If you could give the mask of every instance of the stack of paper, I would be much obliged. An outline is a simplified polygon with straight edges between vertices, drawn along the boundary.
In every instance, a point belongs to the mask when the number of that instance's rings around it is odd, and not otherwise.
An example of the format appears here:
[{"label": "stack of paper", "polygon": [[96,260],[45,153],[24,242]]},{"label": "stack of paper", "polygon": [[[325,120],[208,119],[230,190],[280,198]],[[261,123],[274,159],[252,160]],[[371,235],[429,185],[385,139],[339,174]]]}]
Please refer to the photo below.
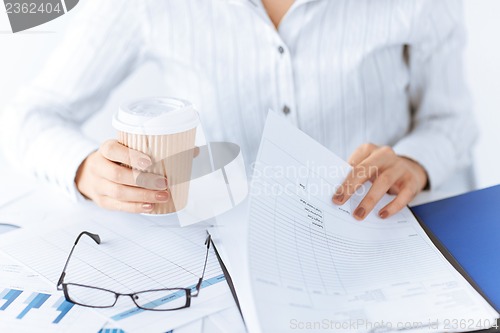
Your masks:
[{"label": "stack of paper", "polygon": [[[499,315],[437,249],[409,210],[405,209],[388,219],[381,219],[375,214],[393,198],[387,195],[364,221],[356,221],[351,214],[369,188],[369,183],[341,207],[332,203],[332,195],[350,170],[349,165],[274,113],[270,113],[264,132],[251,186],[248,223],[241,223],[237,226],[226,223],[217,229],[218,239],[228,259],[247,324],[251,332],[283,332],[305,330],[309,331],[364,332],[406,331],[417,332],[468,331],[491,327]],[[247,262],[233,255],[245,256]]]},{"label": "stack of paper", "polygon": [[[129,293],[144,290],[163,288],[193,288],[202,273],[206,248],[204,244],[206,232],[204,227],[178,228],[178,221],[118,213],[111,213],[98,209],[91,209],[82,206],[80,211],[67,212],[60,215],[52,214],[44,220],[44,224],[32,225],[26,229],[7,234],[2,237],[2,249],[8,255],[31,268],[55,287],[65,261],[78,234],[85,230],[100,235],[102,242],[99,246],[89,239],[83,238],[77,246],[67,270],[66,281],[110,289],[122,293]],[[179,327],[232,306],[234,302],[214,253],[210,251],[205,277],[199,297],[192,299],[190,308],[166,312],[145,311],[137,308],[128,297],[121,299],[113,308],[96,310],[103,318],[107,318],[127,332],[164,332],[170,329]]]}]

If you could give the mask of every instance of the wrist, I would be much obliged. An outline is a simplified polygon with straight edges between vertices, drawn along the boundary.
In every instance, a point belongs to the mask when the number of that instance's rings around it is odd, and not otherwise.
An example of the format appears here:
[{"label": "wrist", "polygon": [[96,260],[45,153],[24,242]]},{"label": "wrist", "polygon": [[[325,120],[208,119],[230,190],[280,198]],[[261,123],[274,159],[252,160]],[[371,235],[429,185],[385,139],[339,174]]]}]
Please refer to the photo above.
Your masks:
[{"label": "wrist", "polygon": [[84,178],[85,170],[87,167],[87,163],[89,159],[96,152],[93,152],[85,158],[80,165],[77,170],[75,176],[74,183],[78,192],[82,195],[84,199],[88,200],[92,200],[84,193],[83,187],[83,183],[85,180]]}]

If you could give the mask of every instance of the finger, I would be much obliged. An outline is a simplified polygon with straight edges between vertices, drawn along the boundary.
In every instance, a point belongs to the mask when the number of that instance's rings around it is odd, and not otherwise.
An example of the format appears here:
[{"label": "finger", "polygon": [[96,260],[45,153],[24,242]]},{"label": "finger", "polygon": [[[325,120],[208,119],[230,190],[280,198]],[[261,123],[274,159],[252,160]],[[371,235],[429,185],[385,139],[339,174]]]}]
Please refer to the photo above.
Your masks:
[{"label": "finger", "polygon": [[141,188],[122,185],[114,183],[106,180],[103,187],[104,191],[99,194],[113,198],[120,201],[129,202],[156,203],[163,203],[169,200],[169,193],[166,191],[155,191]]},{"label": "finger", "polygon": [[119,165],[104,158],[101,158],[96,164],[96,168],[95,172],[103,178],[115,183],[124,185],[141,187],[154,190],[166,190],[168,185],[167,179],[162,176],[138,171]]},{"label": "finger", "polygon": [[368,165],[363,162],[354,167],[342,184],[337,190],[333,198],[334,203],[338,204],[342,204],[348,200],[356,191],[360,186],[368,180],[375,177],[378,172],[378,166],[374,165]]},{"label": "finger", "polygon": [[136,170],[132,170],[133,176],[135,180],[136,185],[143,188],[153,190],[166,190],[168,187],[168,179],[162,176],[150,173],[142,172]]},{"label": "finger", "polygon": [[374,151],[378,148],[378,146],[370,143],[365,143],[367,144],[363,144],[356,149],[351,155],[348,160],[348,163],[352,166],[354,166],[360,163],[364,160]]},{"label": "finger", "polygon": [[382,218],[386,218],[391,216],[397,213],[412,201],[418,192],[407,185],[406,187],[402,188],[398,195],[392,201],[379,211],[379,216]]},{"label": "finger", "polygon": [[149,213],[155,208],[155,204],[151,203],[129,202],[123,202],[107,196],[101,196],[95,201],[99,206],[106,209],[122,211],[132,213]]},{"label": "finger", "polygon": [[152,161],[150,157],[143,153],[133,149],[131,149],[121,144],[115,140],[109,140],[104,142],[99,149],[99,152],[107,159],[114,162],[122,163],[131,167],[136,168],[142,170],[146,169],[152,165]]},{"label": "finger", "polygon": [[404,181],[405,180],[401,179],[397,181],[391,186],[391,187],[388,192],[388,193],[392,195],[396,195],[399,194],[399,193],[404,186]]},{"label": "finger", "polygon": [[361,185],[371,178],[376,179],[379,173],[383,171],[385,167],[394,163],[395,155],[386,150],[381,148],[359,164],[355,166],[341,186],[337,190],[333,198],[334,203],[338,204],[342,204],[350,198]]},{"label": "finger", "polygon": [[372,211],[375,206],[382,198],[388,191],[395,182],[403,175],[405,170],[397,167],[393,167],[388,169],[378,176],[370,189],[358,206],[354,211],[353,216],[358,220],[362,220]]}]

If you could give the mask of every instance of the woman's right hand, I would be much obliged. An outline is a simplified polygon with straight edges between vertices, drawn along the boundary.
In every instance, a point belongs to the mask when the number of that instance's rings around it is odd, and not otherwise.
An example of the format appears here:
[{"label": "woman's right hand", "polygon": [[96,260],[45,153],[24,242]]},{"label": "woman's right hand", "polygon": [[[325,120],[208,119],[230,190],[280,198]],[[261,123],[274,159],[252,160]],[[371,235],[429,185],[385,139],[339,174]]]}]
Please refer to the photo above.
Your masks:
[{"label": "woman's right hand", "polygon": [[147,213],[153,210],[155,203],[163,203],[169,200],[169,194],[167,190],[167,179],[159,175],[143,172],[153,163],[150,157],[143,153],[129,148],[114,140],[110,140],[103,143],[97,151],[89,155],[79,167],[75,180],[76,186],[81,193],[101,207],[112,210],[116,210],[134,213]]}]

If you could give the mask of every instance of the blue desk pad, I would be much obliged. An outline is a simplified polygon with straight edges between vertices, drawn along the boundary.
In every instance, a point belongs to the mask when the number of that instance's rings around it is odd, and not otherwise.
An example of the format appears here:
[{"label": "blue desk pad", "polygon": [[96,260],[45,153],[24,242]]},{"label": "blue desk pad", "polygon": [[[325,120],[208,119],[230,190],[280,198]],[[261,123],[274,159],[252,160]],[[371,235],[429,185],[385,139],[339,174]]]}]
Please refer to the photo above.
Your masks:
[{"label": "blue desk pad", "polygon": [[[445,248],[448,253],[447,258],[454,264],[458,263],[468,276],[469,282],[485,296],[496,310],[500,313],[500,185],[433,202],[411,208],[421,224],[434,242],[439,241],[436,246]],[[441,248],[439,249],[446,255],[445,251]]]}]

